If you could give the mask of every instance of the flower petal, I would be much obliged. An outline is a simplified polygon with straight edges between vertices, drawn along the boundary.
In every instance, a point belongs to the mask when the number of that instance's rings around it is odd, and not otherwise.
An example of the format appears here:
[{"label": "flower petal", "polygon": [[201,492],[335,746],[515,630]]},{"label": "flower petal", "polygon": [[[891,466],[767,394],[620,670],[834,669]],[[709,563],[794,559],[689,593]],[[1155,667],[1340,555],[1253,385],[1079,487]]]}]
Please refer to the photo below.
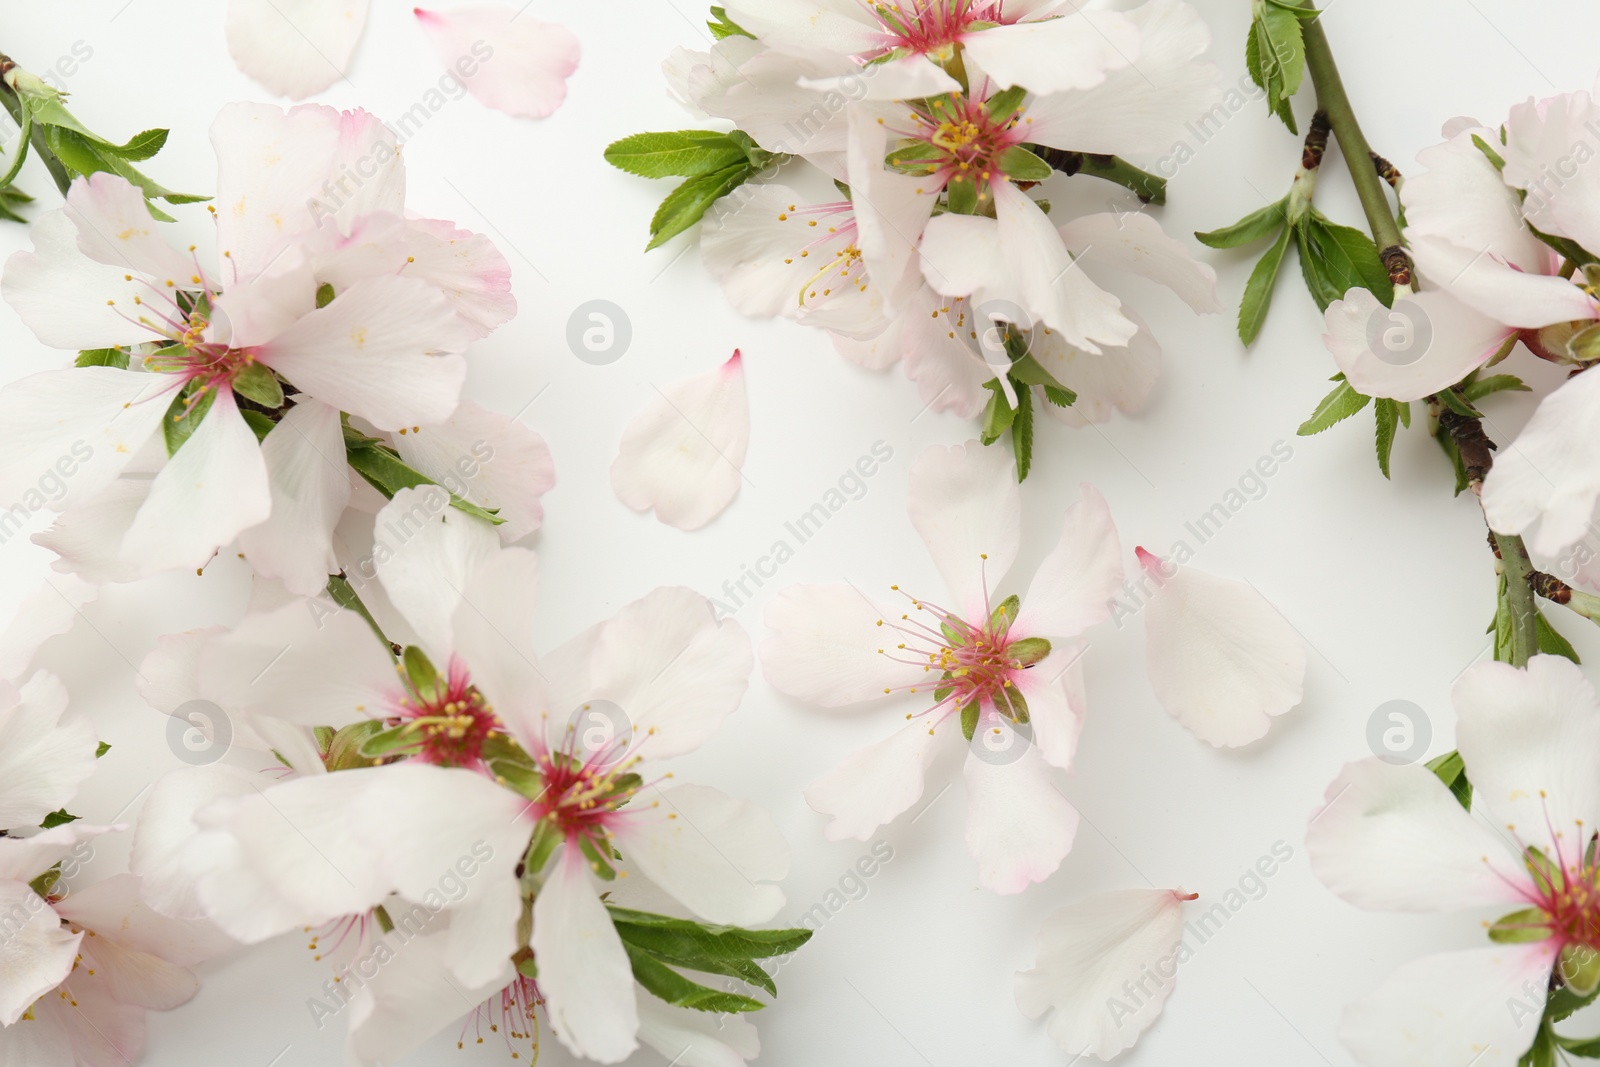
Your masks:
[{"label": "flower petal", "polygon": [[1026,701],[1035,742],[1047,764],[1070,770],[1076,750],[1086,708],[1081,661],[1087,646],[1078,640],[1057,643],[1046,658],[1014,678],[1013,683]]},{"label": "flower petal", "polygon": [[[1032,1019],[1053,1011],[1047,1030],[1061,1048],[1078,1056],[1090,1054],[1107,1061],[1133,1045],[1160,1014],[1174,986],[1178,964],[1183,955],[1182,897],[1168,889],[1110,891],[1081,899],[1049,914],[1041,930],[1035,967],[1015,975],[1015,994],[1021,1012]],[[1143,998],[1129,998],[1130,982],[1142,992]]]},{"label": "flower petal", "polygon": [[400,490],[378,514],[374,528],[378,541],[372,557],[378,577],[392,602],[415,631],[436,666],[447,663],[455,645],[450,626],[472,573],[500,547],[491,525],[451,506],[445,490],[431,485]]},{"label": "flower petal", "polygon": [[78,246],[79,231],[63,210],[43,213],[29,232],[34,249],[14,253],[6,262],[0,288],[5,300],[44,345],[68,350],[103,348],[155,339],[150,329],[126,318],[124,309],[134,310],[134,296],[147,291],[145,279],[130,279],[128,270],[99,263],[86,256]]},{"label": "flower petal", "polygon": [[147,276],[157,284],[179,280],[187,284],[200,268],[192,257],[179,253],[159,233],[141,190],[119,175],[101,172],[75,179],[68,190],[64,211],[77,229],[77,243],[81,252],[92,260],[123,271]]},{"label": "flower petal", "polygon": [[564,27],[524,16],[525,9],[502,5],[482,5],[437,12],[416,8],[413,12],[430,37],[440,61],[484,105],[514,116],[540,118],[551,115],[566,98],[566,79],[576,70],[581,52],[577,38]]},{"label": "flower petal", "polygon": [[1073,11],[1069,9],[1061,17],[996,26],[965,35],[962,40],[963,51],[1002,89],[1020,85],[1034,93],[1046,94],[1089,89],[1103,82],[1110,71],[1123,69],[1139,59],[1141,35],[1138,27],[1127,16],[1106,9]]},{"label": "flower petal", "polygon": [[98,740],[93,724],[83,718],[61,723],[68,701],[66,689],[55,675],[40,670],[18,689],[0,680],[0,830],[36,826],[50,813],[64,806],[95,769]]},{"label": "flower petal", "polygon": [[484,559],[470,575],[452,621],[456,651],[496,714],[526,751],[534,752],[545,731],[541,716],[547,711],[546,686],[534,652],[534,624],[539,583],[538,560],[533,552],[519,548],[502,549]]},{"label": "flower petal", "polygon": [[40,648],[50,638],[67,632],[80,614],[83,606],[96,598],[99,587],[70,575],[52,574],[45,578],[34,591],[25,598],[11,619],[0,632],[0,679],[17,679],[24,673]]},{"label": "flower petal", "polygon": [[680,785],[647,793],[648,809],[618,825],[615,839],[627,862],[701,918],[714,923],[749,926],[771,920],[783,906],[784,894],[777,885],[789,872],[790,850],[770,813],[743,800],[731,798],[719,790],[699,785]]},{"label": "flower petal", "polygon": [[177,919],[197,920],[206,917],[199,891],[184,854],[200,830],[194,819],[195,813],[221,797],[252,795],[260,783],[260,773],[221,763],[172,770],[154,781],[141,806],[133,839],[129,868],[140,880],[143,897],[156,912]]},{"label": "flower petal", "polygon": [[1495,662],[1477,663],[1462,674],[1451,693],[1458,715],[1456,742],[1474,789],[1474,806],[1481,805],[1493,822],[1523,842],[1544,841],[1552,858],[1559,852],[1568,866],[1576,866],[1600,821],[1600,783],[1592,769],[1600,764],[1600,707],[1594,690],[1576,665],[1560,656],[1535,655],[1523,670]]},{"label": "flower petal", "polygon": [[136,562],[145,574],[169,569],[202,567],[219,548],[232,542],[241,532],[268,519],[272,506],[267,470],[258,439],[240,414],[232,390],[220,390],[198,427],[154,479],[148,497],[123,540],[123,557]]},{"label": "flower petal", "polygon": [[463,989],[445,962],[448,934],[424,934],[411,938],[351,997],[347,1057],[354,1067],[385,1067],[398,1062],[457,1019],[474,1010],[473,1006],[496,997],[516,976],[508,957],[493,978],[475,988]]},{"label": "flower petal", "polygon": [[1306,838],[1312,869],[1319,879],[1342,898],[1365,909],[1401,911],[1458,911],[1490,905],[1513,907],[1526,902],[1532,886],[1521,864],[1491,829],[1466,811],[1432,771],[1419,764],[1397,766],[1372,758],[1347,764],[1326,790],[1324,805],[1312,816]]},{"label": "flower petal", "polygon": [[609,915],[593,887],[586,862],[576,848],[564,847],[534,903],[531,945],[539,962],[539,984],[553,1028],[560,1042],[576,1055],[606,1063],[617,1063],[635,1050],[639,1018],[631,968],[628,957]]},{"label": "flower petal", "polygon": [[379,430],[394,430],[445,420],[456,408],[466,369],[461,354],[469,339],[467,328],[440,291],[418,279],[402,277],[372,277],[356,282],[325,307],[312,311],[255,351],[258,358],[313,397],[374,424]]},{"label": "flower petal", "polygon": [[611,471],[611,484],[621,502],[637,511],[654,510],[660,522],[690,531],[706,525],[727,507],[739,491],[750,432],[750,415],[742,362],[737,350],[729,361],[713,372],[676,382],[661,390],[627,426]]},{"label": "flower petal", "polygon": [[1174,567],[1140,550],[1141,564],[1162,585],[1144,610],[1147,668],[1154,692],[1164,708],[1199,738],[1219,747],[1236,747],[1264,737],[1273,716],[1282,714],[1301,701],[1306,663],[1304,646],[1294,628],[1249,583],[1216,577],[1191,567],[1177,568],[1170,577],[1165,574]]},{"label": "flower petal", "polygon": [[847,159],[861,255],[872,275],[874,283],[885,290],[884,305],[891,310],[903,310],[911,295],[922,288],[923,282],[917,260],[916,246],[938,200],[938,189],[924,178],[896,172],[884,167],[888,135],[886,126],[865,109],[851,108]]},{"label": "flower petal", "polygon": [[764,609],[763,620],[770,635],[760,648],[763,670],[768,683],[786,694],[828,708],[875,699],[884,695],[887,689],[917,684],[928,675],[923,666],[892,659],[884,652],[894,632],[884,621],[895,616],[848,583],[791,586],[779,591]]},{"label": "flower petal", "polygon": [[1424,398],[1461,380],[1473,369],[1482,365],[1514,331],[1462,303],[1447,291],[1432,290],[1396,297],[1392,308],[1385,308],[1369,290],[1357,287],[1326,308],[1324,343],[1351,386],[1364,394],[1407,402]]},{"label": "flower petal", "polygon": [[408,259],[405,271],[408,276],[420,278],[441,290],[467,325],[472,339],[483,338],[510,320],[516,314],[517,304],[511,292],[511,267],[489,237],[459,228],[447,220],[413,219],[405,224]]},{"label": "flower petal", "polygon": [[448,419],[391,438],[396,451],[406,463],[471,503],[496,511],[503,522],[495,527],[501,540],[508,544],[519,540],[539,527],[543,514],[540,498],[556,484],[555,465],[544,439],[517,420],[464,399]]},{"label": "flower petal", "polygon": [[828,840],[868,840],[879,827],[888,823],[913,806],[923,793],[925,772],[934,752],[938,735],[951,732],[949,715],[933,723],[915,718],[886,739],[859,750],[805,790],[805,799],[815,812],[834,817],[823,831]]},{"label": "flower petal", "polygon": [[[1501,173],[1473,141],[1474,134],[1487,142],[1498,140],[1498,133],[1478,127],[1459,132],[1448,141],[1419,152],[1416,158],[1425,170],[1407,175],[1402,194],[1408,239],[1426,236],[1476,250],[1533,274],[1553,274],[1557,265],[1556,253],[1534,235],[1523,220],[1522,199]],[[1515,151],[1502,145],[1508,168],[1515,172]],[[1520,107],[1515,109],[1507,133],[1513,132]]]},{"label": "flower petal", "polygon": [[0,1025],[13,1026],[35,1001],[67,978],[73,970],[82,933],[69,933],[49,905],[22,882],[0,880],[0,908],[8,917],[7,936],[0,940],[0,972],[6,979],[0,986]]},{"label": "flower petal", "polygon": [[998,585],[1012,565],[1019,547],[1021,511],[1020,494],[1007,452],[971,441],[963,445],[929,447],[918,457],[909,474],[908,511],[933,560],[954,597],[957,608],[966,619],[986,622],[990,607],[987,593]]},{"label": "flower petal", "polygon": [[1426,278],[1446,280],[1445,286],[1458,301],[1511,327],[1534,328],[1580,319],[1600,318],[1600,302],[1566,279],[1552,275],[1528,273],[1475,247],[1464,247],[1434,237],[1420,236],[1410,241],[1410,249],[1418,270]]},{"label": "flower petal", "polygon": [[705,1012],[672,1006],[652,996],[638,996],[639,1036],[640,1041],[653,1047],[664,1057],[681,1067],[745,1067],[748,1060],[756,1058],[760,1050],[758,1032],[754,1025],[736,1015],[715,1016]]},{"label": "flower petal", "polygon": [[1216,292],[1216,274],[1212,267],[1193,258],[1185,244],[1167,235],[1157,220],[1139,212],[1107,212],[1079,216],[1068,221],[1057,230],[1069,250],[1092,270],[1103,267],[1134,273],[1168,288],[1197,313],[1216,313],[1224,310]]},{"label": "flower petal", "polygon": [[1368,996],[1346,1007],[1340,1031],[1340,1039],[1367,1067],[1454,1067],[1471,1062],[1475,1067],[1513,1067],[1534,1040],[1557,945],[1554,939],[1525,944],[1505,944],[1428,956],[1401,967]]},{"label": "flower petal", "polygon": [[1112,601],[1123,580],[1120,544],[1109,506],[1100,492],[1088,483],[1080,484],[1080,499],[1066,510],[1060,540],[1039,567],[1023,599],[1021,610],[1011,629],[1019,636],[1072,637],[1109,617]]},{"label": "flower petal", "polygon": [[[1030,885],[1050,877],[1070,850],[1079,822],[1078,812],[1052,784],[1053,768],[1045,762],[1038,748],[1030,743],[1019,758],[1008,762],[992,762],[969,750],[963,771],[967,790],[966,844],[978,865],[978,886],[1003,895],[1020,893]],[[1010,729],[997,723],[992,712],[979,720],[977,731]]]},{"label": "flower petal", "polygon": [[366,23],[369,0],[229,0],[226,25],[228,49],[239,68],[268,91],[300,100],[327,88],[344,76]]},{"label": "flower petal", "polygon": [[332,547],[332,532],[350,499],[350,478],[338,409],[312,400],[296,404],[261,441],[261,455],[266,465],[271,495],[271,514],[266,522],[241,532],[238,543],[258,575],[279,580],[292,592],[301,596],[316,596],[327,584],[329,574],[339,569]]},{"label": "flower petal", "polygon": [[1485,515],[1491,528],[1502,533],[1527,534],[1530,549],[1545,556],[1558,557],[1569,546],[1588,537],[1600,490],[1600,374],[1585,372],[1561,384],[1541,401],[1532,418],[1510,446],[1502,450],[1484,482],[1482,496]]}]

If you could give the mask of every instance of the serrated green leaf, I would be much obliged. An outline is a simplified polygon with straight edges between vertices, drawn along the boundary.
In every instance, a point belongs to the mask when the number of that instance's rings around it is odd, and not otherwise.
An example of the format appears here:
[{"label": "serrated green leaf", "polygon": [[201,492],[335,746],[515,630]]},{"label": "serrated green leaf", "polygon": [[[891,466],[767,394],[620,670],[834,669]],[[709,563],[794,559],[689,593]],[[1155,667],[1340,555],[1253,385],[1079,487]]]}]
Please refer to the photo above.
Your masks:
[{"label": "serrated green leaf", "polygon": [[[351,446],[347,437],[347,461],[370,485],[391,499],[400,489],[439,484],[403,462],[394,451],[378,442]],[[450,505],[468,514],[497,525],[506,521],[495,511],[484,508],[451,493]]]},{"label": "serrated green leaf", "polygon": [[1047,401],[1053,405],[1065,408],[1071,407],[1077,399],[1077,394],[1071,390],[1063,387],[1045,385],[1043,388]]},{"label": "serrated green leaf", "polygon": [[1305,70],[1305,59],[1303,35],[1299,17],[1294,13],[1270,4],[1263,4],[1257,11],[1256,20],[1263,28],[1262,45],[1269,46],[1261,51],[1260,62],[1264,73],[1273,81],[1273,66],[1277,67],[1276,80],[1281,83],[1280,94],[1282,99],[1293,97],[1299,90]]},{"label": "serrated green leaf", "polygon": [[136,135],[123,145],[106,145],[103,150],[110,151],[129,161],[138,162],[151,158],[163,148],[170,132],[166,129],[150,129]]},{"label": "serrated green leaf", "polygon": [[1000,381],[997,377],[984,384],[984,388],[990,391],[991,395],[985,410],[980,438],[985,445],[992,444],[1011,427],[1016,413],[1007,399]]},{"label": "serrated green leaf", "polygon": [[747,180],[756,170],[746,161],[742,160],[720,170],[689,178],[670,193],[662,202],[651,221],[650,227],[651,239],[646,247],[647,251],[657,247],[699,222],[705,213],[718,200]]},{"label": "serrated green leaf", "polygon": [[646,132],[626,137],[614,142],[604,150],[604,158],[614,167],[642,177],[653,178],[673,176],[694,177],[708,174],[747,162],[747,153],[740,143],[727,134],[714,131],[685,130],[670,132]]},{"label": "serrated green leaf", "polygon": [[47,830],[79,820],[80,817],[69,813],[63,808],[46,815],[39,825],[41,829]]},{"label": "serrated green leaf", "polygon": [[692,981],[645,952],[624,941],[624,947],[627,952],[635,979],[651,994],[671,1005],[700,1011],[739,1013],[760,1010],[764,1004],[751,997],[712,989]]},{"label": "serrated green leaf", "polygon": [[1195,233],[1195,237],[1202,243],[1212,248],[1229,249],[1255,242],[1272,234],[1285,225],[1286,219],[1287,197],[1247,215],[1232,225],[1215,230]]},{"label": "serrated green leaf", "polygon": [[1457,414],[1467,418],[1482,419],[1482,413],[1477,410],[1459,393],[1453,389],[1447,389],[1435,394],[1444,406]]},{"label": "serrated green leaf", "polygon": [[1391,477],[1390,460],[1399,417],[1398,405],[1394,400],[1379,397],[1374,406],[1376,419],[1376,451],[1380,470],[1386,479]]},{"label": "serrated green leaf", "polygon": [[1370,402],[1371,397],[1358,393],[1348,382],[1340,381],[1333,391],[1323,398],[1311,416],[1297,430],[1298,436],[1310,436],[1323,431],[1362,410]]},{"label": "serrated green leaf", "polygon": [[1255,340],[1261,329],[1270,306],[1272,291],[1292,235],[1292,227],[1285,226],[1277,239],[1253,269],[1242,296],[1238,320],[1238,332],[1243,343],[1248,346]]},{"label": "serrated green leaf", "polygon": [[1569,659],[1575,664],[1582,664],[1579,656],[1571,643],[1552,626],[1541,611],[1536,610],[1537,651],[1542,654],[1558,655]]},{"label": "serrated green leaf", "polygon": [[[650,947],[682,956],[704,956],[720,959],[759,959],[791,954],[810,940],[813,931],[802,928],[755,929],[707,923],[608,905],[608,910],[614,925],[644,928],[652,932]],[[628,932],[627,937],[643,943],[643,936]],[[676,939],[670,943],[659,939],[669,935]]]},{"label": "serrated green leaf", "polygon": [[1361,231],[1331,223],[1314,211],[1300,219],[1296,231],[1302,268],[1309,290],[1322,312],[1335,301],[1342,299],[1350,288],[1366,288],[1386,307],[1393,302],[1393,287],[1374,243]]},{"label": "serrated green leaf", "polygon": [[725,9],[720,6],[712,6],[709,11],[713,17],[708,21],[707,25],[714,39],[721,40],[733,36],[742,36],[754,39],[754,35],[745,30],[729,19]]},{"label": "serrated green leaf", "polygon": [[1500,391],[1531,391],[1531,387],[1525,384],[1518,376],[1510,374],[1499,374],[1474,380],[1462,387],[1462,391],[1466,399],[1470,402]]},{"label": "serrated green leaf", "polygon": [[1018,404],[1011,426],[1011,438],[1015,460],[1016,477],[1019,483],[1025,480],[1031,468],[1034,432],[1034,412],[1031,386],[1013,379]]}]

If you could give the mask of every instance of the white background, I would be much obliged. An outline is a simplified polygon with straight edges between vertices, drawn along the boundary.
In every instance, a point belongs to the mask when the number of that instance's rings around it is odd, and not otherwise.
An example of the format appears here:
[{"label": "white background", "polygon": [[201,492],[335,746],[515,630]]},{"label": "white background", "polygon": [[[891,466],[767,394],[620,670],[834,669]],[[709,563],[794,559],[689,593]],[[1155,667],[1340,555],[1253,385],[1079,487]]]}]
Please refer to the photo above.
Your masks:
[{"label": "white background", "polygon": [[[1374,916],[1341,903],[1312,878],[1301,843],[1306,819],[1342,762],[1367,755],[1366,721],[1385,700],[1410,699],[1432,718],[1431,756],[1451,747],[1450,683],[1487,650],[1494,576],[1476,504],[1452,497],[1450,470],[1435,445],[1415,427],[1396,444],[1392,483],[1376,472],[1370,411],[1315,439],[1293,433],[1329,386],[1319,320],[1290,254],[1264,334],[1248,354],[1237,343],[1231,312],[1258,250],[1216,254],[1193,244],[1217,269],[1228,314],[1197,319],[1168,294],[1144,285],[1123,289],[1166,346],[1165,374],[1146,412],[1081,432],[1044,419],[1025,497],[1024,577],[1054,541],[1061,511],[1090,480],[1109,497],[1129,559],[1135,543],[1166,552],[1278,440],[1294,455],[1197,555],[1199,567],[1252,581],[1293,622],[1311,649],[1305,701],[1246,751],[1217,751],[1191,737],[1156,705],[1143,672],[1142,626],[1102,626],[1087,657],[1091,708],[1076,769],[1062,787],[1084,816],[1076,847],[1056,876],[1015,898],[979,891],[962,838],[964,800],[953,762],[934,769],[926,814],[883,831],[895,855],[780,974],[780,1000],[759,1015],[765,1066],[1065,1064],[1072,1058],[1014,1008],[1011,974],[1032,964],[1034,935],[1047,912],[1085,893],[1126,886],[1184,887],[1211,904],[1279,840],[1295,855],[1182,969],[1164,1016],[1125,1059],[1128,1064],[1349,1064],[1336,1035],[1341,1008],[1412,956],[1481,942],[1475,917]],[[529,14],[576,30],[585,52],[565,106],[547,122],[516,121],[467,99],[444,108],[406,145],[412,210],[489,233],[511,261],[520,316],[474,349],[468,395],[521,418],[549,440],[560,476],[534,544],[543,558],[540,635],[547,648],[659,584],[685,584],[713,596],[879,439],[895,456],[737,618],[760,641],[759,606],[779,584],[847,578],[866,587],[940,588],[904,512],[904,475],[923,446],[966,440],[973,428],[954,417],[925,413],[908,381],[848,366],[817,332],[735,315],[683,237],[645,256],[647,220],[667,187],[609,169],[600,150],[625,133],[692,125],[666,95],[657,64],[674,45],[706,46],[699,0],[563,4],[534,0]],[[1591,86],[1600,11],[1579,0],[1336,0],[1325,23],[1372,145],[1405,169],[1454,114],[1498,123],[1516,100]],[[110,138],[167,125],[173,137],[148,172],[175,189],[209,193],[216,172],[206,129],[223,102],[268,98],[229,62],[218,0],[11,0],[0,48],[39,73],[83,41],[94,53],[68,81],[77,115]],[[145,785],[171,766],[163,718],[138,699],[134,669],[161,633],[237,620],[250,592],[247,569],[228,554],[206,569],[111,589],[42,654],[114,748],[72,807],[90,820],[133,819]],[[624,423],[663,383],[713,368],[738,346],[745,352],[754,428],[741,496],[710,528],[685,535],[615,501],[606,474]],[[787,919],[821,901],[869,845],[825,842],[799,791],[851,750],[891,731],[904,708],[824,714],[777,695],[757,677],[739,713],[681,772],[767,805],[794,844]],[[316,1029],[305,1002],[328,975],[296,937],[212,963],[192,1004],[151,1020],[146,1062],[163,1066],[339,1064],[344,1020]],[[1301,146],[1254,101],[1179,172],[1159,217],[1174,235],[1223,225],[1283,194]],[[395,121],[435,83],[440,70],[407,5],[379,0],[350,76],[319,99]],[[600,368],[577,360],[565,342],[568,315],[592,298],[616,302],[632,321],[633,343],[621,361]],[[1201,0],[1226,82],[1240,79],[1247,3]],[[61,363],[0,306],[6,380]],[[13,603],[42,573],[45,554],[19,536],[0,547],[6,595]],[[1341,159],[1330,154],[1318,203],[1338,220],[1362,224]],[[507,1062],[497,1040],[457,1054],[452,1030],[409,1059],[410,1064]],[[1533,408],[1527,395],[1490,400],[1491,434],[1505,442]],[[1600,641],[1570,614],[1556,622],[1598,663]],[[88,878],[117,872],[126,843],[101,846]],[[1560,377],[1522,353],[1511,364],[1547,389]],[[32,163],[23,180],[46,210],[57,197]],[[0,252],[28,247],[23,227],[0,223]],[[1127,204],[1114,187],[1083,177],[1095,199]],[[570,1062],[551,1041],[544,1062]]]}]

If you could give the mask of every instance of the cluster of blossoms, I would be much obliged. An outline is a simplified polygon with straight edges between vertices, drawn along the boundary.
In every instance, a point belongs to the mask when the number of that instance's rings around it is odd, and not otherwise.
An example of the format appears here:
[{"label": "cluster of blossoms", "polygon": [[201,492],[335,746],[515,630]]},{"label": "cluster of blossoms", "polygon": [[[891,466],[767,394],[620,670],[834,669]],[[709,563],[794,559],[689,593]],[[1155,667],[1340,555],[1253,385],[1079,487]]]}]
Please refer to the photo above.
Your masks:
[{"label": "cluster of blossoms", "polygon": [[[1162,198],[1164,182],[1120,160],[1169,150],[1185,122],[1211,107],[1222,94],[1214,67],[1200,60],[1211,38],[1199,16],[1182,0],[1153,0],[1126,12],[1024,0],[905,0],[800,4],[743,0],[728,4],[709,52],[676,51],[665,66],[676,93],[696,115],[732,121],[750,165],[704,173],[727,162],[718,152],[662,161],[667,135],[641,135],[613,145],[609,159],[637,173],[693,175],[662,209],[679,229],[704,213],[700,242],[703,259],[737,309],[755,317],[785,317],[823,329],[847,359],[880,371],[900,361],[929,406],[971,417],[985,411],[986,442],[1013,428],[1020,476],[1027,472],[1034,399],[1078,423],[1139,408],[1157,380],[1160,350],[1145,324],[1106,285],[1118,271],[1132,271],[1169,287],[1198,312],[1218,311],[1214,273],[1141,211],[1120,210],[1067,217],[1042,196],[1075,175],[1095,174],[1128,184],[1148,200]],[[689,189],[717,194],[686,213],[678,204]],[[844,198],[804,192],[833,178]],[[719,134],[695,133],[685,143],[706,149]]]}]

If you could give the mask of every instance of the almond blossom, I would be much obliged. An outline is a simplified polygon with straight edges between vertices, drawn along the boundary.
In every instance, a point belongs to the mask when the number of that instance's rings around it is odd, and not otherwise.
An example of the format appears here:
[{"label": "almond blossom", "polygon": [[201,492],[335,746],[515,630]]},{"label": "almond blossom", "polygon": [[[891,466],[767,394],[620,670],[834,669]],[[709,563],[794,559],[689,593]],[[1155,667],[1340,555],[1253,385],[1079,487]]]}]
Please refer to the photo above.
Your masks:
[{"label": "almond blossom", "polygon": [[[735,622],[715,622],[708,601],[684,589],[659,589],[541,658],[531,649],[538,566],[532,551],[502,547],[490,524],[456,510],[423,507],[424,489],[402,490],[377,516],[376,529],[406,536],[376,556],[377,583],[416,639],[397,664],[359,613],[300,598],[166,654],[191,663],[198,691],[253,729],[300,734],[281,755],[296,773],[274,784],[237,768],[209,767],[175,773],[153,791],[134,857],[158,907],[204,914],[238,939],[253,943],[299,927],[355,922],[368,933],[367,914],[441,913],[443,929],[423,952],[404,951],[417,977],[374,986],[351,1021],[356,1062],[382,1062],[461,1015],[460,999],[430,1004],[425,990],[447,981],[478,991],[503,1013],[543,1016],[567,1049],[604,1063],[623,1060],[644,1037],[650,1016],[634,980],[651,981],[615,924],[631,922],[606,887],[620,878],[652,884],[697,918],[722,925],[764,922],[780,909],[789,852],[770,816],[713,788],[671,784],[659,763],[697,748],[738,704],[752,663],[747,639]],[[436,899],[439,880],[465,855],[472,859],[469,889],[455,900]],[[365,1021],[398,1009],[415,1016],[404,1030],[368,1029]],[[595,727],[571,714],[597,705],[621,710]],[[183,677],[177,663],[157,676]]]},{"label": "almond blossom", "polygon": [[64,210],[48,214],[34,227],[34,251],[15,254],[4,269],[3,295],[44,344],[87,352],[73,368],[34,374],[0,392],[0,487],[12,495],[76,445],[89,452],[55,507],[64,515],[40,540],[63,556],[59,566],[97,581],[127,581],[173,567],[198,567],[234,538],[258,570],[309,596],[326,582],[333,527],[350,496],[343,414],[378,432],[399,433],[452,420],[464,375],[466,345],[506,321],[514,311],[506,262],[486,239],[441,221],[404,219],[404,172],[393,137],[369,114],[304,105],[287,113],[265,105],[230,105],[212,127],[220,171],[215,259],[167,244],[136,187],[116,175],[98,173],[73,183]]},{"label": "almond blossom", "polygon": [[778,593],[763,616],[772,633],[760,651],[766,679],[779,690],[821,706],[844,706],[889,697],[910,705],[905,726],[888,738],[855,753],[805,792],[809,805],[832,819],[824,831],[831,840],[867,838],[913,806],[923,793],[925,770],[939,747],[970,742],[964,770],[968,793],[967,844],[978,864],[978,884],[1001,893],[1016,893],[1053,872],[1070,849],[1079,816],[1054,785],[1054,770],[1071,768],[1085,704],[1077,671],[1085,631],[1110,615],[1112,595],[1123,577],[1116,534],[1105,499],[1088,484],[1064,516],[1061,537],[1022,596],[997,597],[1018,551],[1021,497],[1007,470],[1008,458],[973,441],[959,447],[931,446],[912,467],[908,486],[910,515],[952,597],[945,607],[891,585],[898,607],[850,584],[793,586]]},{"label": "almond blossom", "polygon": [[1522,670],[1503,663],[1480,663],[1466,670],[1454,687],[1458,750],[1472,788],[1470,814],[1432,771],[1419,764],[1395,765],[1375,757],[1349,764],[1327,790],[1327,803],[1312,819],[1306,840],[1314,872],[1330,888],[1350,903],[1373,910],[1480,914],[1489,944],[1421,958],[1400,968],[1373,993],[1346,1008],[1341,1037],[1359,1061],[1372,1067],[1444,1067],[1471,1061],[1483,1067],[1513,1067],[1541,1033],[1546,993],[1564,988],[1582,998],[1600,986],[1600,879],[1593,846],[1600,812],[1600,705],[1579,668],[1564,658],[1539,654]]}]

